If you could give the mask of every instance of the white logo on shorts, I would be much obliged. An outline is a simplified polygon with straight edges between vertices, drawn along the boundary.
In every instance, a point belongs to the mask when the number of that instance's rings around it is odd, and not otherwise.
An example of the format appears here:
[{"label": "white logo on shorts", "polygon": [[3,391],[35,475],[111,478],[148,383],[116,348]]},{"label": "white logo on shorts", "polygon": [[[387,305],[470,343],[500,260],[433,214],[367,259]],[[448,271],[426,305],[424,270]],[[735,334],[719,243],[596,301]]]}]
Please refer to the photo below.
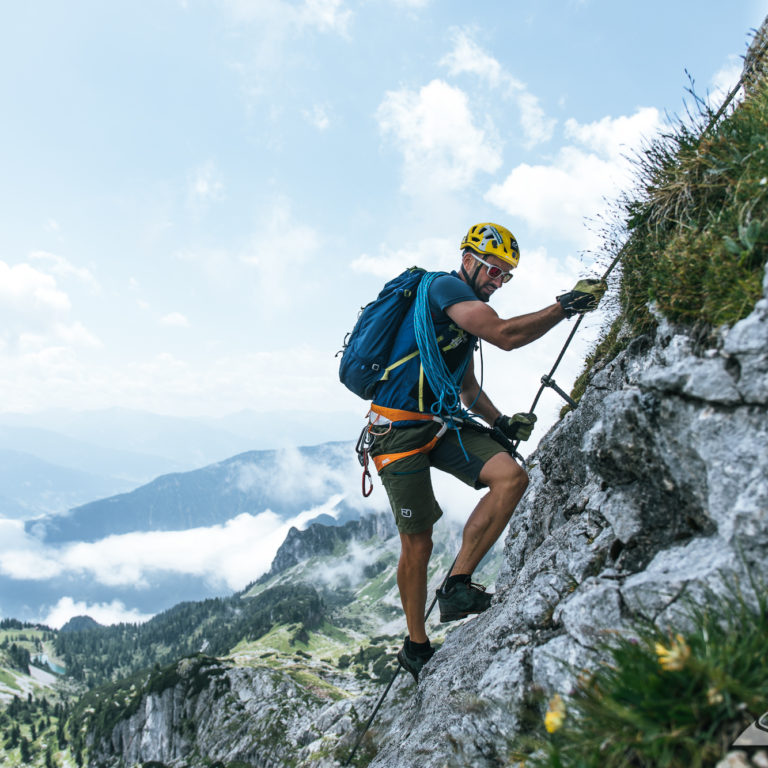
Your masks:
[{"label": "white logo on shorts", "polygon": [[411,509],[405,508],[401,508],[401,516],[405,518],[410,518],[412,517],[412,513]]}]

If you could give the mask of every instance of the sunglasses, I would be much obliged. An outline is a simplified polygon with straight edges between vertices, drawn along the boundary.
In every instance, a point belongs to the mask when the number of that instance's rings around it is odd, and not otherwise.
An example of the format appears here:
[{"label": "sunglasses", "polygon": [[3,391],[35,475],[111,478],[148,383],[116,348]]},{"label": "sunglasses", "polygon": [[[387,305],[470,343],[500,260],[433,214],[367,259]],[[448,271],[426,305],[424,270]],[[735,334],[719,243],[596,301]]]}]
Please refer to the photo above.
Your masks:
[{"label": "sunglasses", "polygon": [[474,259],[486,266],[489,278],[494,279],[501,278],[502,284],[509,282],[513,276],[512,270],[504,272],[500,267],[491,264],[485,261],[474,253],[472,255]]}]

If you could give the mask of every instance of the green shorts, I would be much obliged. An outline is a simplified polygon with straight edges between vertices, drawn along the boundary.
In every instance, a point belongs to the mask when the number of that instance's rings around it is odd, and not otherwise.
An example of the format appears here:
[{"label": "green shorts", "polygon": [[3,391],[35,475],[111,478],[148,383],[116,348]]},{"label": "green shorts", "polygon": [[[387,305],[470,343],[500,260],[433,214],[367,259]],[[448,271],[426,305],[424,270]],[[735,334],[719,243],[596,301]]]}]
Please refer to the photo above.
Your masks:
[{"label": "green shorts", "polygon": [[[484,487],[478,477],[487,460],[506,450],[488,435],[464,429],[460,432],[461,446],[456,430],[449,429],[432,451],[426,454],[417,454],[400,459],[382,468],[379,476],[388,496],[398,529],[402,533],[419,533],[428,529],[443,515],[433,491],[430,472],[433,467],[451,474],[463,482],[477,489]],[[431,422],[392,430],[385,434],[377,435],[370,456],[404,452],[424,446],[439,431],[440,425]]]}]

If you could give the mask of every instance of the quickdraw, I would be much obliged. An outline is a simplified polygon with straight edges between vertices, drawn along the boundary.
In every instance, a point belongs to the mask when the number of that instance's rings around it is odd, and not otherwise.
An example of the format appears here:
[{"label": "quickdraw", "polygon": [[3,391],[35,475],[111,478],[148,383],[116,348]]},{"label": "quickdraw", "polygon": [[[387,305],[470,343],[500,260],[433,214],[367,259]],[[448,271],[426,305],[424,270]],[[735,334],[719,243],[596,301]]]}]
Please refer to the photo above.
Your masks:
[{"label": "quickdraw", "polygon": [[363,468],[361,487],[363,497],[367,498],[373,492],[373,486],[372,477],[369,470],[369,449],[373,445],[374,437],[370,432],[367,424],[361,432],[356,445],[356,452],[360,463]]}]

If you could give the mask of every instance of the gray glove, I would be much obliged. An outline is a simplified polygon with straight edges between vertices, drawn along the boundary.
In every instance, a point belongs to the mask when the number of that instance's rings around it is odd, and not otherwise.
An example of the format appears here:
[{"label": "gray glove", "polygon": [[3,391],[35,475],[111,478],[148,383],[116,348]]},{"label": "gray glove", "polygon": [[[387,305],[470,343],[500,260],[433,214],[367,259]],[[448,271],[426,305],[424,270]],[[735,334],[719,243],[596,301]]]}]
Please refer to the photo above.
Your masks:
[{"label": "gray glove", "polygon": [[572,291],[556,297],[557,301],[561,304],[567,318],[571,317],[575,314],[581,314],[595,310],[607,288],[605,281],[594,279],[583,279],[578,282]]},{"label": "gray glove", "polygon": [[500,415],[495,421],[493,427],[511,440],[515,440],[524,441],[529,439],[532,433],[537,418],[535,414],[531,413],[518,413],[511,417]]}]

